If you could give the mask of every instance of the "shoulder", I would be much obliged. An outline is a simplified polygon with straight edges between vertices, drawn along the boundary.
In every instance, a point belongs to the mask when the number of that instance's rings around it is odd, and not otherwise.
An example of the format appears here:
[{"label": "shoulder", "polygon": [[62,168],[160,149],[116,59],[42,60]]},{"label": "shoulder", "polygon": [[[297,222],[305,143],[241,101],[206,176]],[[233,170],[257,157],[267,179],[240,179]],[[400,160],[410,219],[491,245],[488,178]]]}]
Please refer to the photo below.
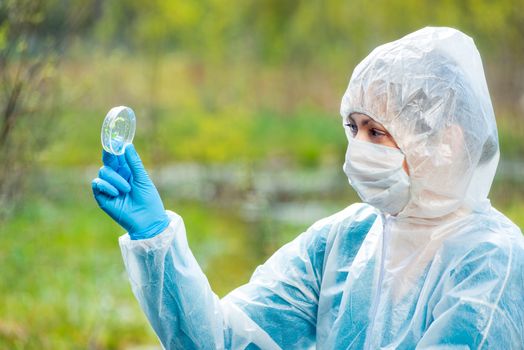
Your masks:
[{"label": "shoulder", "polygon": [[[378,213],[373,207],[366,204],[355,203],[334,214],[317,221],[304,232],[278,250],[268,259],[264,265],[258,267],[252,278],[258,278],[270,269],[273,276],[280,275],[292,276],[297,274],[303,277],[313,273],[318,284],[322,279],[323,269],[325,259],[334,244],[338,246],[347,244],[358,249],[362,239],[356,237],[364,237],[374,223]],[[351,236],[354,242],[348,242],[348,239],[337,239],[342,236]],[[344,235],[352,230],[357,234]]]},{"label": "shoulder", "polygon": [[379,214],[379,212],[373,207],[364,203],[355,203],[332,215],[317,221],[310,228],[310,230],[317,231],[325,231],[349,227],[357,223],[365,222],[372,223]]},{"label": "shoulder", "polygon": [[497,211],[494,210],[487,214],[478,214],[472,215],[459,225],[458,232],[446,241],[447,248],[456,247],[452,250],[459,254],[478,255],[487,255],[496,254],[510,256],[516,253],[520,255],[524,252],[524,237],[518,227],[506,217]]},{"label": "shoulder", "polygon": [[315,257],[312,259],[322,266],[326,255],[329,255],[334,246],[336,246],[347,252],[356,252],[370,230],[377,220],[379,213],[375,208],[367,204],[361,203],[355,203],[334,214],[319,220],[309,227],[309,229],[297,238],[301,243],[310,256]]},{"label": "shoulder", "polygon": [[371,228],[375,223],[377,218],[380,214],[378,210],[372,206],[362,203],[357,203],[351,205],[340,211],[330,216],[318,221],[310,227],[315,232],[322,232],[322,237],[328,241],[328,246],[334,244],[343,244],[345,242],[357,250]]},{"label": "shoulder", "polygon": [[334,240],[341,236],[351,236],[353,240],[357,240],[361,241],[374,223],[379,212],[373,207],[369,205],[361,203],[355,203],[327,217],[321,219],[312,224],[308,229],[293,240],[282,247],[279,252],[289,254],[293,252],[300,252],[309,256],[310,260],[318,264],[322,264],[325,252],[332,245]]},{"label": "shoulder", "polygon": [[472,215],[465,228],[445,242],[444,250],[448,252],[448,259],[454,262],[451,266],[451,275],[460,280],[469,276],[473,273],[486,275],[483,277],[506,283],[514,277],[522,279],[524,275],[524,238],[520,229],[504,216],[497,211],[493,211],[487,215]]}]

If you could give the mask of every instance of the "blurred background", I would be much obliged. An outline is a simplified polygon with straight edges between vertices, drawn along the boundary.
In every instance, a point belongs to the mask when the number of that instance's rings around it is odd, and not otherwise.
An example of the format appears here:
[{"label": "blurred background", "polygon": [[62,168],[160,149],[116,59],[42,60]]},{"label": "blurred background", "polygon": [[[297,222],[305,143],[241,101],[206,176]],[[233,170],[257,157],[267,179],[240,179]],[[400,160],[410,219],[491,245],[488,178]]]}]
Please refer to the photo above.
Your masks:
[{"label": "blurred background", "polygon": [[342,170],[346,141],[338,112],[340,100],[354,66],[378,45],[428,25],[454,26],[473,37],[481,53],[498,122],[502,159],[490,197],[495,206],[524,228],[524,1],[509,0],[421,1],[407,0],[346,1],[214,0],[182,1],[138,0],[0,0],[0,349],[158,349],[158,342],[132,295],[123,266],[117,240],[124,231],[99,209],[92,197],[90,184],[101,164],[100,130],[104,116],[112,106],[127,105],[134,109],[138,118],[135,144],[160,191],[166,207],[184,216],[190,245],[216,293],[221,296],[248,280],[255,267],[285,242],[291,240],[318,219],[335,212],[357,200]]}]

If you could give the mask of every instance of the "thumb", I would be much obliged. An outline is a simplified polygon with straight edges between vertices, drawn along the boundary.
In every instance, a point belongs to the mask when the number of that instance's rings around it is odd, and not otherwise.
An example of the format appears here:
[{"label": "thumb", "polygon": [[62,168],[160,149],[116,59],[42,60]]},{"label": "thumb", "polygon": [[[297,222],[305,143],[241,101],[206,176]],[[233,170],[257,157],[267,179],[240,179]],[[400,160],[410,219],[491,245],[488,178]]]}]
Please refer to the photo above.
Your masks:
[{"label": "thumb", "polygon": [[134,144],[128,144],[125,149],[125,158],[127,163],[129,167],[134,180],[138,182],[144,182],[149,180],[148,175],[138,154],[135,149]]}]

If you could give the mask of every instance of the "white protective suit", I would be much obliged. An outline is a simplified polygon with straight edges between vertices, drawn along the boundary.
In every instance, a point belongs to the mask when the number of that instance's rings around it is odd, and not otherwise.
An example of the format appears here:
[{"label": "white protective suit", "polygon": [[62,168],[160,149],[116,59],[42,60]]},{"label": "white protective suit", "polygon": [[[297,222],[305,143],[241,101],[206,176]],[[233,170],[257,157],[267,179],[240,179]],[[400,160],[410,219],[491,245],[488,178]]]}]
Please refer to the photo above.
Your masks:
[{"label": "white protective suit", "polygon": [[344,118],[355,111],[366,114],[384,125],[394,138],[409,166],[410,199],[397,217],[388,215],[367,204],[355,204],[312,225],[308,230],[280,249],[256,270],[250,281],[221,299],[214,294],[188,246],[183,220],[171,212],[171,225],[155,238],[132,241],[127,234],[119,239],[133,291],[164,347],[170,349],[307,349],[315,346],[323,349],[524,349],[524,240],[518,227],[491,206],[487,198],[499,157],[496,125],[480,57],[471,38],[456,30],[448,28],[425,28],[393,42],[378,47],[356,67],[342,101],[341,113]]}]

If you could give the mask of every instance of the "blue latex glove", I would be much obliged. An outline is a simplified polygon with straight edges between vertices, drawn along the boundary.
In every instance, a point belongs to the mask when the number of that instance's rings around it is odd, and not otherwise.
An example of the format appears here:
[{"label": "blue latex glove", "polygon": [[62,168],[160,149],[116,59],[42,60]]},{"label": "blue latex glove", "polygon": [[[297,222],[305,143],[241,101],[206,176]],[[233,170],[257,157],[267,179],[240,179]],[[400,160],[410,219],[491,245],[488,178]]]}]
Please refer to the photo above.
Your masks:
[{"label": "blue latex glove", "polygon": [[103,150],[102,160],[104,165],[100,170],[97,178],[92,181],[92,189],[96,200],[101,209],[105,211],[108,215],[125,229],[133,240],[150,238],[162,232],[168,225],[170,221],[165,211],[162,201],[156,188],[147,173],[132,143],[126,147],[124,155],[117,156]]}]

